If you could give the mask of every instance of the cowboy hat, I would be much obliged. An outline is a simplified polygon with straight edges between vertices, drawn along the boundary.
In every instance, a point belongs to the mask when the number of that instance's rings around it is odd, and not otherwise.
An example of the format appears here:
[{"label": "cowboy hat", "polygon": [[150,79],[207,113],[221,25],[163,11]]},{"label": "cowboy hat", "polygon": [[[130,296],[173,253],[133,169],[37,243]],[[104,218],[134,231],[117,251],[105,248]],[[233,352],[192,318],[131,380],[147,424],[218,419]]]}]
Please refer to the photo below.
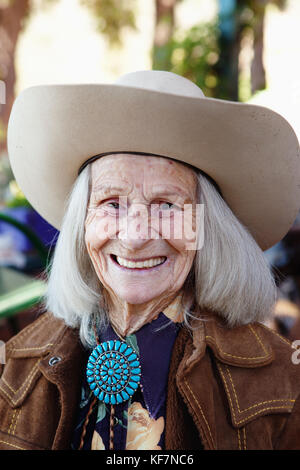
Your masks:
[{"label": "cowboy hat", "polygon": [[59,229],[66,205],[67,197],[82,165],[93,156],[106,153],[121,152],[137,152],[169,157],[189,164],[203,171],[217,183],[226,202],[238,218],[249,230],[262,249],[266,249],[278,242],[289,230],[300,208],[300,175],[299,142],[291,126],[282,116],[265,107],[210,98],[205,97],[199,87],[190,81],[173,73],[161,71],[139,71],[122,76],[115,84],[69,84],[39,85],[25,89],[14,102],[8,126],[8,150],[12,169],[20,187],[31,204],[50,224]]}]

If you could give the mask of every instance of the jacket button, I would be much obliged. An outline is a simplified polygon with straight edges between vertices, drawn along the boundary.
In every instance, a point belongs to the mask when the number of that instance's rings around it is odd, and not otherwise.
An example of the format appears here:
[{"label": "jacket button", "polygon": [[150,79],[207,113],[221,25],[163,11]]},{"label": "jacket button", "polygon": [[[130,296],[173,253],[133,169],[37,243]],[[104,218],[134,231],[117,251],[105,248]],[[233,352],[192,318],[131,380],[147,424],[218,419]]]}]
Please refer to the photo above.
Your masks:
[{"label": "jacket button", "polygon": [[49,361],[49,365],[52,366],[61,361],[61,357],[57,356],[54,356],[50,358]]}]

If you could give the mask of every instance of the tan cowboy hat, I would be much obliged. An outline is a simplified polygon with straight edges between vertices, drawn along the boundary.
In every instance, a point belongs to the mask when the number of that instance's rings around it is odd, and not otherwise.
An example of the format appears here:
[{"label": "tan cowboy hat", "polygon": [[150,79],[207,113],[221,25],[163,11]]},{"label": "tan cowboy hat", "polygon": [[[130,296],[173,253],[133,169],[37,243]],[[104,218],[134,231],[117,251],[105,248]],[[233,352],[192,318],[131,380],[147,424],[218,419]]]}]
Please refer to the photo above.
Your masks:
[{"label": "tan cowboy hat", "polygon": [[66,199],[82,165],[93,156],[113,152],[135,152],[166,156],[192,165],[208,174],[218,185],[226,202],[239,219],[250,231],[262,249],[267,249],[281,239],[289,230],[300,208],[300,173],[299,142],[292,128],[284,118],[272,110],[259,106],[206,98],[198,87],[187,79],[169,72],[157,71],[139,71],[122,76],[115,84],[59,84],[34,86],[26,89],[16,98],[10,117],[8,129],[8,151],[13,172],[20,187],[31,204],[51,224],[59,230],[65,208]]}]

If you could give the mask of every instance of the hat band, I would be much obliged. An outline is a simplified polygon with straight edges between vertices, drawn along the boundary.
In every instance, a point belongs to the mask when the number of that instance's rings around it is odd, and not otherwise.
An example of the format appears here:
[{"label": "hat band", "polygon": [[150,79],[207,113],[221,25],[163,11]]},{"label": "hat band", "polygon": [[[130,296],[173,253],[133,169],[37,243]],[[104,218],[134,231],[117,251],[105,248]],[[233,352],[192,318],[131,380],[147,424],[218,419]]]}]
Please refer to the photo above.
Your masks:
[{"label": "hat band", "polygon": [[95,155],[91,157],[83,163],[80,167],[78,171],[78,175],[80,174],[87,165],[93,162],[99,158],[107,155],[120,154],[124,154],[122,153],[129,154],[138,155],[149,156],[153,156],[167,158],[171,159],[171,157],[150,153],[145,152],[129,151],[108,151],[110,152],[106,152]]}]

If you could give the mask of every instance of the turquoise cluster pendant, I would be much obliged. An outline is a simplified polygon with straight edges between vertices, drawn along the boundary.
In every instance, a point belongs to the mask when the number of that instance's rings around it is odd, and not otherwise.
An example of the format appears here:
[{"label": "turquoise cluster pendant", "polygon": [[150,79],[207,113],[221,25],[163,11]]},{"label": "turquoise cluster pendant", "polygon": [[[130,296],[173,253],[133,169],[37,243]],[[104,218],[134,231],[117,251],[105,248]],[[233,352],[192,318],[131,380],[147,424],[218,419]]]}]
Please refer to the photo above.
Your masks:
[{"label": "turquoise cluster pendant", "polygon": [[117,340],[111,340],[102,343],[96,346],[89,357],[86,371],[88,385],[98,399],[104,403],[113,405],[121,403],[128,400],[134,393],[137,389],[140,382],[141,374],[141,368],[139,359],[137,353],[125,342]]}]

